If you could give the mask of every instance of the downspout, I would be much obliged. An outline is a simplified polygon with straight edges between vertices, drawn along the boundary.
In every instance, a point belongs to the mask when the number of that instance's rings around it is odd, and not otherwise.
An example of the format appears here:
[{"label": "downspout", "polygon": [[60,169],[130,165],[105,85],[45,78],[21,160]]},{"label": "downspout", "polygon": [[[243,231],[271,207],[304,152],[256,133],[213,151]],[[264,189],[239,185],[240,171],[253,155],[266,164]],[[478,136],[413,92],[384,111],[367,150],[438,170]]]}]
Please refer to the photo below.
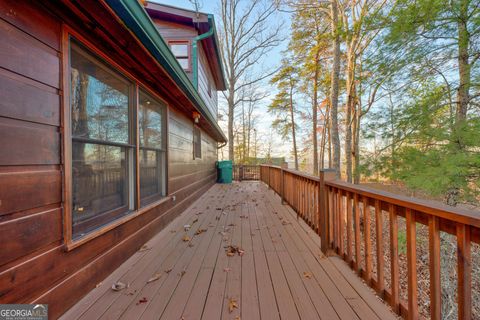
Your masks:
[{"label": "downspout", "polygon": [[193,83],[194,87],[198,90],[198,53],[197,46],[198,41],[200,41],[209,37],[213,35],[214,33],[213,19],[213,15],[209,14],[208,15],[208,20],[210,27],[209,31],[194,38],[192,44],[192,62]]}]

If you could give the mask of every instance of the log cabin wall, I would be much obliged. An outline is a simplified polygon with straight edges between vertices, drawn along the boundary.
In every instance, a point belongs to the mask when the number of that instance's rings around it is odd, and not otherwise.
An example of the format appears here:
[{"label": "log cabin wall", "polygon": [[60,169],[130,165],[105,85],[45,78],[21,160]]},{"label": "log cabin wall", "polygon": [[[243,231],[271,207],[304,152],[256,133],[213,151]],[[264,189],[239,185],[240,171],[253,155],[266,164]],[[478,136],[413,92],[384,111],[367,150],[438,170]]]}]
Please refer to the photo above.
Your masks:
[{"label": "log cabin wall", "polygon": [[[56,318],[93,288],[154,235],[208,189],[215,181],[216,141],[202,131],[202,158],[193,160],[192,139],[193,123],[188,117],[170,107],[169,114],[169,195],[175,195],[176,201],[166,201],[148,211],[70,251],[65,250],[63,230],[63,202],[62,116],[65,107],[61,100],[62,90],[62,24],[64,20],[35,1],[1,0],[0,8],[0,106],[0,234],[0,303],[49,303],[49,314],[52,319]],[[84,36],[101,47],[102,41],[94,37],[93,33],[84,32]],[[132,69],[131,64],[124,69]]]},{"label": "log cabin wall", "polygon": [[215,87],[215,84],[212,73],[207,61],[207,57],[205,51],[201,45],[200,47],[199,53],[198,74],[198,90],[200,94],[206,103],[210,111],[214,116],[217,120],[218,112],[218,93]]}]

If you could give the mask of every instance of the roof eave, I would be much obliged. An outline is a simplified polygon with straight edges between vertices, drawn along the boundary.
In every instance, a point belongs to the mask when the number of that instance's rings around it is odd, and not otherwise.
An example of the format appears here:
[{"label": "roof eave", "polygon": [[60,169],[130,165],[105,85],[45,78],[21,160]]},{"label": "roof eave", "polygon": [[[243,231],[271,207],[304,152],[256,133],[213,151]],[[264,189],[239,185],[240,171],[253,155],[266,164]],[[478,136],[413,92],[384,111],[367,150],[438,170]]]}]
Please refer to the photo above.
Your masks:
[{"label": "roof eave", "polygon": [[106,2],[115,13],[140,41],[149,52],[170,75],[177,85],[185,94],[199,112],[212,126],[218,134],[217,141],[226,143],[227,139],[216,120],[207,107],[205,103],[173,55],[152,21],[146,11],[138,1],[124,0],[105,0]]}]

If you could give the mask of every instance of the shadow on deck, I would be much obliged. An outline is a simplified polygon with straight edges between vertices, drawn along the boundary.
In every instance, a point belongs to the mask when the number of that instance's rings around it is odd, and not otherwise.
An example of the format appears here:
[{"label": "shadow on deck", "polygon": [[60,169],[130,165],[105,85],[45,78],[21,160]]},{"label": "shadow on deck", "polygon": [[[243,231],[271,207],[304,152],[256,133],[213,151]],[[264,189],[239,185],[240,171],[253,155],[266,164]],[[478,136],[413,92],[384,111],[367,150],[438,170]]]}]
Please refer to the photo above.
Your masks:
[{"label": "shadow on deck", "polygon": [[[302,220],[298,220],[290,207],[281,204],[280,199],[261,182],[243,182],[230,185],[215,185],[180,216],[153,238],[147,244],[73,307],[63,315],[63,319],[230,319],[396,319],[396,317],[349,268],[339,257],[325,257],[320,250],[320,239]],[[115,292],[110,286],[118,281],[128,284],[128,288]],[[229,245],[238,246],[244,253],[233,252],[230,257],[226,251]],[[189,231],[183,231],[186,224],[192,225]]]}]

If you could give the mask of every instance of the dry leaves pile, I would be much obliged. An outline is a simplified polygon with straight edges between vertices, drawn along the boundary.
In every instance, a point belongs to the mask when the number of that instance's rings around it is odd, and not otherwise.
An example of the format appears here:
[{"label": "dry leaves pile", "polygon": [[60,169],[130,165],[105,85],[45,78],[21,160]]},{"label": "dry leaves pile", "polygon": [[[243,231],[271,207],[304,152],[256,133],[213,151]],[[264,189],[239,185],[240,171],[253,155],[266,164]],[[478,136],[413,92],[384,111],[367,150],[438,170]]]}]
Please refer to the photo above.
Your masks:
[{"label": "dry leaves pile", "polygon": [[245,252],[244,250],[235,245],[230,245],[226,247],[226,252],[227,256],[232,257],[236,255],[237,254],[242,257]]}]

